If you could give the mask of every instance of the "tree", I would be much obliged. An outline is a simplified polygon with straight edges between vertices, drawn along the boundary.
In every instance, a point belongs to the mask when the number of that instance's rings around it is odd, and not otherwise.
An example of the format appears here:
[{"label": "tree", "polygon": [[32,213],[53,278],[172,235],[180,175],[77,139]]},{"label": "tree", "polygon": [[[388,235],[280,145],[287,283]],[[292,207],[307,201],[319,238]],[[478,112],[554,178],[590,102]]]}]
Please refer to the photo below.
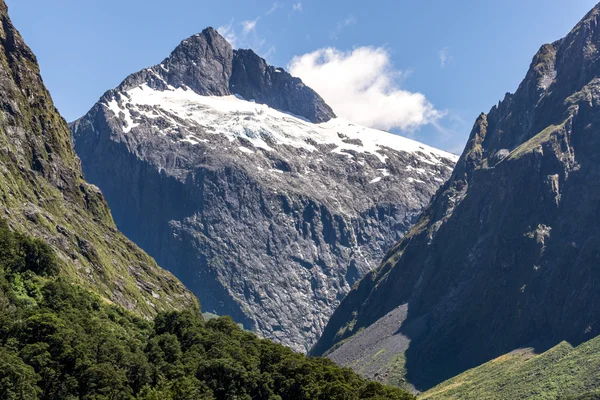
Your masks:
[{"label": "tree", "polygon": [[0,398],[7,400],[37,400],[39,394],[43,391],[36,385],[39,378],[32,367],[24,363],[22,359],[15,354],[11,352],[4,347],[0,347]]}]

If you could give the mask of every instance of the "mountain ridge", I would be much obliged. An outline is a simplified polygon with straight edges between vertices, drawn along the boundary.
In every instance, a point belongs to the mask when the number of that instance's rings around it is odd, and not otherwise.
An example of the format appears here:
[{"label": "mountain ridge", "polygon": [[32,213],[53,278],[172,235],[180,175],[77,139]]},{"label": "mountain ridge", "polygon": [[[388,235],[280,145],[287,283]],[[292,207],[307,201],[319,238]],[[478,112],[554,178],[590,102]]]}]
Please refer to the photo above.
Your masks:
[{"label": "mountain ridge", "polygon": [[194,296],[171,275],[157,266],[152,259],[117,231],[101,191],[83,180],[79,162],[71,147],[66,123],[57,112],[41,79],[35,57],[10,22],[4,0],[0,0],[0,375],[0,399],[185,399],[250,398],[256,399],[309,398],[414,399],[412,395],[398,389],[370,382],[325,360],[306,357],[243,330],[229,318],[204,319]]},{"label": "mountain ridge", "polygon": [[[597,28],[600,11],[596,5],[565,38],[541,47],[533,59],[525,78],[514,94],[509,94],[486,114],[481,114],[475,123],[464,151],[449,181],[442,186],[413,229],[385,258],[380,268],[370,273],[344,300],[334,314],[312,354],[326,354],[343,365],[362,365],[373,361],[372,375],[384,381],[394,369],[403,369],[404,384],[413,384],[419,389],[426,389],[465,370],[520,347],[534,345],[540,352],[555,345],[557,340],[569,340],[575,345],[598,335],[597,316],[589,309],[600,300],[593,289],[598,283],[592,266],[595,255],[596,227],[595,219],[598,167],[594,154],[599,143],[593,132],[596,123],[600,34]],[[391,354],[378,361],[372,351],[359,349],[360,344],[377,338],[373,351],[393,347]]]},{"label": "mountain ridge", "polygon": [[198,304],[193,296],[170,274],[160,269],[153,260],[117,231],[109,209],[100,190],[83,179],[79,160],[73,150],[67,125],[54,106],[52,99],[43,84],[36,58],[10,21],[6,4],[0,1],[0,46],[0,91],[2,95],[0,117],[0,214],[14,230],[28,233],[49,244],[64,264],[61,273],[110,302],[117,303],[144,316],[150,317],[160,310],[178,309]]},{"label": "mountain ridge", "polygon": [[[279,110],[303,117],[314,123],[326,122],[336,117],[335,113],[316,92],[304,84],[301,79],[292,76],[282,68],[278,68],[268,65],[265,60],[250,49],[234,49],[214,28],[210,27],[197,34],[193,35],[181,42],[161,63],[132,74],[125,79],[116,89],[120,91],[125,91],[145,82],[153,89],[165,90],[170,86],[177,88],[187,87],[202,96],[217,96],[238,95]],[[112,95],[112,88],[103,97]]]},{"label": "mountain ridge", "polygon": [[596,337],[575,347],[566,342],[562,342],[540,354],[529,348],[516,350],[501,356],[450,379],[420,395],[418,399],[461,399],[465,400],[486,398],[503,399],[514,399],[518,398],[539,399],[557,398],[562,399],[586,399],[591,400],[597,398],[600,384],[597,377],[599,337]]}]

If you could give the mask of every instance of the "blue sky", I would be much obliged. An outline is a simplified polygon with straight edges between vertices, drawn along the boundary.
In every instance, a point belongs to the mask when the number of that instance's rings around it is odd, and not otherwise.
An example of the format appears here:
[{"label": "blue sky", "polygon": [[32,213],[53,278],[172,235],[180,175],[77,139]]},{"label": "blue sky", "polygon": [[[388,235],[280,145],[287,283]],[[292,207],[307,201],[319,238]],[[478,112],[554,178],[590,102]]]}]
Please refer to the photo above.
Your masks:
[{"label": "blue sky", "polygon": [[[368,1],[318,0],[227,0],[213,1],[187,0],[107,0],[99,1],[65,0],[6,0],[14,23],[38,57],[44,79],[59,109],[69,122],[85,114],[105,91],[119,84],[127,75],[163,60],[180,41],[208,26],[218,27],[240,47],[251,47],[275,66],[290,67],[312,82],[339,114],[355,115],[360,122],[401,133],[431,145],[455,152],[461,151],[476,117],[482,111],[486,112],[508,92],[514,91],[525,74],[532,57],[541,45],[563,37],[597,2],[593,0],[507,0],[500,2],[468,0],[374,0]],[[333,80],[340,85],[337,91],[326,85]]]}]

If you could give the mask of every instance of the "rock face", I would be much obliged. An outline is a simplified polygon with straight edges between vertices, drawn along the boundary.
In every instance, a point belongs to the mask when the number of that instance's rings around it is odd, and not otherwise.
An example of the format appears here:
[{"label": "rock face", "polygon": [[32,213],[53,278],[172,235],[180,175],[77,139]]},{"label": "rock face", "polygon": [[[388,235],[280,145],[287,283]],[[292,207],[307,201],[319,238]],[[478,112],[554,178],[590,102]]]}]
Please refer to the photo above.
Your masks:
[{"label": "rock face", "polygon": [[169,310],[198,305],[193,295],[169,273],[159,268],[152,259],[117,231],[108,207],[100,190],[84,181],[79,162],[72,148],[68,126],[56,110],[39,74],[39,68],[35,57],[9,19],[6,4],[0,0],[0,215],[13,229],[30,234],[45,241],[53,248],[64,267],[61,273],[75,283],[85,286],[107,300],[119,304],[144,316],[150,316],[160,310]]},{"label": "rock face", "polygon": [[241,95],[244,99],[253,99],[259,103],[268,105],[272,108],[304,117],[314,123],[325,122],[335,117],[333,111],[316,92],[304,85],[300,79],[293,77],[285,70],[268,65],[265,61],[251,50],[235,50],[234,55],[232,73],[232,78],[230,82],[230,92]]},{"label": "rock face", "polygon": [[86,177],[104,190],[119,228],[178,277],[199,297],[204,311],[231,316],[247,328],[301,351],[306,351],[321,332],[331,312],[359,278],[375,266],[388,249],[401,238],[438,187],[449,177],[456,157],[402,137],[353,125],[338,118],[316,93],[282,70],[273,68],[249,50],[235,51],[213,30],[209,29],[185,41],[161,64],[130,76],[121,86],[106,93],[87,115],[71,125],[76,150],[82,161]]},{"label": "rock face", "polygon": [[[335,311],[312,354],[327,353],[334,360],[382,380],[406,378],[419,389],[425,389],[470,368],[520,347],[534,346],[538,353],[566,340],[575,345],[600,334],[600,218],[600,110],[598,106],[600,98],[600,11],[597,6],[562,40],[543,46],[535,56],[525,79],[514,94],[509,94],[487,114],[482,114],[475,123],[468,143],[449,181],[440,189],[415,226],[385,258],[381,267],[368,274]],[[370,360],[375,363],[364,368]]]},{"label": "rock face", "polygon": [[208,27],[202,34],[196,35],[182,42],[155,72],[162,77],[167,84],[177,87],[182,86],[188,86],[199,94],[221,96],[230,94],[229,87],[229,81],[232,74],[233,50],[226,40],[213,29]]}]

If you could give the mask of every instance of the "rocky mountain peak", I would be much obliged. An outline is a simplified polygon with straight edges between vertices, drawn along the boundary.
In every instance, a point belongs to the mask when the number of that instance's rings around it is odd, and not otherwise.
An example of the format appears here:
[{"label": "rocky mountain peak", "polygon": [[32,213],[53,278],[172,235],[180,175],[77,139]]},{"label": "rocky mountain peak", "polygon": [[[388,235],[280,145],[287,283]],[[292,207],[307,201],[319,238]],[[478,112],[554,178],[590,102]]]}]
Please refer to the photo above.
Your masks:
[{"label": "rocky mountain peak", "polygon": [[405,233],[419,212],[450,173],[457,157],[391,133],[374,130],[337,118],[319,95],[281,68],[275,68],[251,50],[234,50],[212,29],[185,40],[163,63],[130,76],[121,86],[108,92],[85,116],[71,125],[76,150],[82,161],[85,175],[105,192],[119,228],[156,258],[160,265],[175,273],[197,294],[205,311],[220,315],[229,315],[249,329],[305,352],[320,333],[330,313],[357,280],[378,263],[390,246]]},{"label": "rocky mountain peak", "polygon": [[[283,69],[271,66],[252,50],[234,50],[229,42],[213,28],[208,27],[201,32],[182,41],[162,63],[129,76],[116,90],[123,91],[145,84],[156,90],[166,90],[170,87],[190,89],[202,96],[226,96],[234,94],[263,105],[302,117],[314,123],[326,122],[336,117],[335,113],[316,92],[304,84],[301,79],[292,76]],[[112,91],[106,94],[108,99],[114,95]]]},{"label": "rocky mountain peak", "polygon": [[[571,95],[582,91],[597,79],[600,66],[600,31],[598,27],[600,15],[600,4],[589,12],[569,33],[566,37],[549,44],[543,44],[533,58],[525,78],[514,93],[507,93],[504,99],[491,109],[488,114],[483,114],[475,125],[461,158],[457,165],[456,172],[461,173],[487,165],[494,165],[503,160],[502,154],[507,154],[536,136],[546,128],[548,122],[559,125],[572,114],[572,100]],[[485,117],[486,125],[493,134],[482,137],[480,119]],[[519,110],[518,117],[514,117],[515,110]]]},{"label": "rocky mountain peak", "polygon": [[157,67],[161,69],[161,74],[171,86],[178,87],[187,86],[200,95],[208,95],[223,96],[231,94],[229,90],[229,81],[231,77],[233,54],[233,50],[230,44],[213,28],[207,28],[200,33],[181,42],[166,60]]},{"label": "rocky mountain peak", "polygon": [[306,118],[314,123],[325,122],[335,117],[334,112],[317,93],[303,83],[301,79],[294,77],[281,68],[276,68],[267,64],[265,60],[251,50],[235,50],[234,55],[232,77],[230,83],[231,92],[258,103],[266,104],[273,108],[292,113]]}]

